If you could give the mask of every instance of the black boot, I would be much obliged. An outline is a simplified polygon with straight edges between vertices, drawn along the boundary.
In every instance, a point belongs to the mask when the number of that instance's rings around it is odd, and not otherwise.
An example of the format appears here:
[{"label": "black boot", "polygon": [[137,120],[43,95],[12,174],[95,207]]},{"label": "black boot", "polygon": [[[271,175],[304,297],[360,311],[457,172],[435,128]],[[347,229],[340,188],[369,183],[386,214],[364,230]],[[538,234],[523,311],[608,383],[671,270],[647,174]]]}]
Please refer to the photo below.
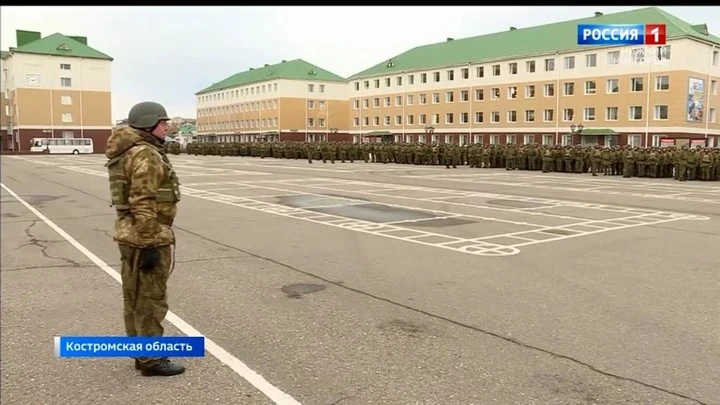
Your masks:
[{"label": "black boot", "polygon": [[136,368],[140,368],[142,376],[172,376],[184,373],[185,367],[181,365],[172,363],[168,358],[162,358],[159,362],[153,365],[148,367],[144,367],[139,364],[136,359]]}]

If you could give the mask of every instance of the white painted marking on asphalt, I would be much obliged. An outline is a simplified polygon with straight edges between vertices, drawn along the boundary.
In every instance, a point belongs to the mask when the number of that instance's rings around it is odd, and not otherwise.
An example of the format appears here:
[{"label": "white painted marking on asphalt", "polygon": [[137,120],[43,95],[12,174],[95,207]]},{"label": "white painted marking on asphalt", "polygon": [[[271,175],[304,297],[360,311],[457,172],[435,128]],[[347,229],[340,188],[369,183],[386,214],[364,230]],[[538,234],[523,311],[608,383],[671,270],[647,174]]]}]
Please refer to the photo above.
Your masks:
[{"label": "white painted marking on asphalt", "polygon": [[[270,383],[263,377],[210,339],[205,337],[206,350],[252,385],[275,403],[279,405],[302,405],[297,400]],[[45,216],[4,184],[0,183],[2,187],[14,198],[84,255],[96,265],[119,283],[122,284],[121,275],[115,270],[52,221]],[[165,319],[173,324],[182,332],[189,336],[205,336],[173,312],[169,310]]]}]

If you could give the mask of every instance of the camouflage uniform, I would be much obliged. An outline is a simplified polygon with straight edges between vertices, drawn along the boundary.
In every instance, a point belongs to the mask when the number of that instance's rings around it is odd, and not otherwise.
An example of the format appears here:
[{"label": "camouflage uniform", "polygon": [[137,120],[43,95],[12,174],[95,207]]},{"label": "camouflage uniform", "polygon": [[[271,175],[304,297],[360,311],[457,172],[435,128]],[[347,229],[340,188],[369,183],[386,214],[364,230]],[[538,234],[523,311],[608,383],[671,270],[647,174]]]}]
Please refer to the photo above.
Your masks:
[{"label": "camouflage uniform", "polygon": [[[169,120],[163,107],[155,103],[140,103],[131,109],[128,120],[131,128],[119,128],[109,138],[106,153],[112,203],[117,212],[114,240],[118,243],[121,257],[121,273],[123,290],[125,327],[127,336],[162,336],[164,332],[162,323],[168,311],[166,288],[172,268],[175,237],[171,227],[177,212],[176,206],[180,199],[179,182],[163,147],[164,141],[152,132],[163,132],[162,128],[156,130],[162,121]],[[138,358],[134,364],[145,376],[158,375],[169,376],[184,372],[184,367],[173,363],[165,358]]]}]

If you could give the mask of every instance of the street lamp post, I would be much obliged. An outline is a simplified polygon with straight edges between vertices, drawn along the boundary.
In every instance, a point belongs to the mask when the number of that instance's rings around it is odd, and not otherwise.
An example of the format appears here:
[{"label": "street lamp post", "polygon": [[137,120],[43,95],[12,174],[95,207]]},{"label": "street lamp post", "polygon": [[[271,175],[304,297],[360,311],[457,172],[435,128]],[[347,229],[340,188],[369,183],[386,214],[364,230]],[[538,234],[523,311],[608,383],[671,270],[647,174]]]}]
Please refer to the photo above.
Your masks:
[{"label": "street lamp post", "polygon": [[575,143],[574,141],[574,137],[580,135],[584,127],[585,126],[581,123],[577,125],[573,124],[570,125],[571,135],[573,135],[573,144]]},{"label": "street lamp post", "polygon": [[428,137],[428,139],[426,139],[426,143],[428,143],[432,141],[432,135],[434,131],[434,127],[432,126],[426,126],[424,129],[426,134]]}]

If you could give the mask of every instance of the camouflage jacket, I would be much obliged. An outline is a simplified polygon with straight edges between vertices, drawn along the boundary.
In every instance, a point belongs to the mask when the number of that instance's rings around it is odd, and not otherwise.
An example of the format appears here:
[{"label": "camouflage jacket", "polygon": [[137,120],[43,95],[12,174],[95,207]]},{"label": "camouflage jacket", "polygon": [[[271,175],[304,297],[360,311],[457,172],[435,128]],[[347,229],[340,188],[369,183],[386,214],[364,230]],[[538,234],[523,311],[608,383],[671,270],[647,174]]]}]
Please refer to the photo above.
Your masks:
[{"label": "camouflage jacket", "polygon": [[177,212],[177,204],[180,200],[179,182],[160,140],[151,135],[129,128],[122,128],[113,132],[108,141],[106,157],[110,160],[104,165],[108,168],[112,203],[118,215],[115,225],[115,242],[139,248],[173,245],[175,241],[171,227]]}]

